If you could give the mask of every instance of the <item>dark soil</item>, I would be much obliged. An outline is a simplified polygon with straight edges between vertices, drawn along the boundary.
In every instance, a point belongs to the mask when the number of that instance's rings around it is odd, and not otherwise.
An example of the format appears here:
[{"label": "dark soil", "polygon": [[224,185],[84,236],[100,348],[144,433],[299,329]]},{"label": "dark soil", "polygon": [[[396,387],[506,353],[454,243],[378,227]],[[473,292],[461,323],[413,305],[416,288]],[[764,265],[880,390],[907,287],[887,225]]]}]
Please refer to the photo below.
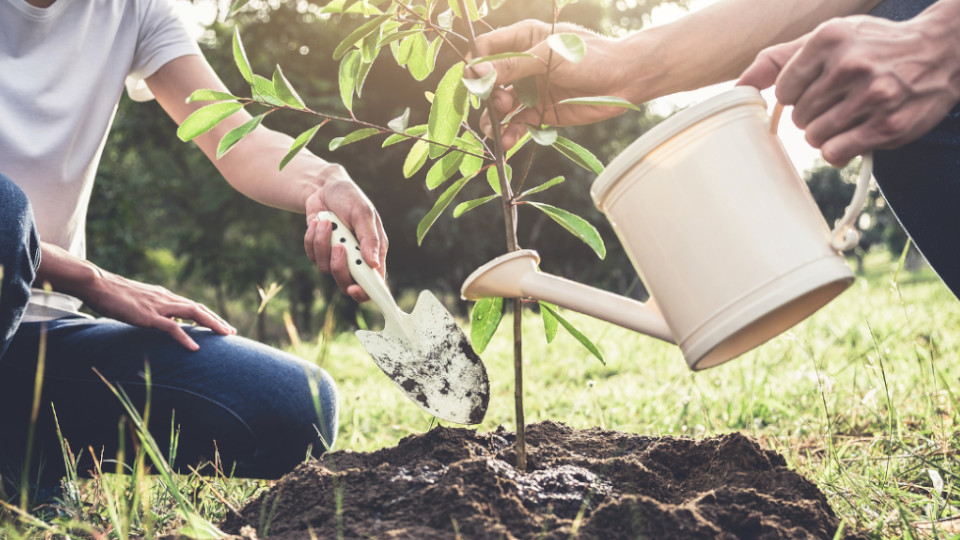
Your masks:
[{"label": "dark soil", "polygon": [[237,534],[245,524],[258,531],[260,539],[315,538],[507,539],[736,538],[833,538],[840,522],[815,484],[787,468],[781,455],[761,448],[755,441],[736,433],[707,439],[657,438],[598,429],[576,430],[559,423],[547,422],[527,427],[528,470],[525,474],[514,469],[513,432],[478,433],[472,430],[440,427],[421,435],[407,436],[397,446],[368,453],[337,451],[300,466],[222,525],[225,531]]}]

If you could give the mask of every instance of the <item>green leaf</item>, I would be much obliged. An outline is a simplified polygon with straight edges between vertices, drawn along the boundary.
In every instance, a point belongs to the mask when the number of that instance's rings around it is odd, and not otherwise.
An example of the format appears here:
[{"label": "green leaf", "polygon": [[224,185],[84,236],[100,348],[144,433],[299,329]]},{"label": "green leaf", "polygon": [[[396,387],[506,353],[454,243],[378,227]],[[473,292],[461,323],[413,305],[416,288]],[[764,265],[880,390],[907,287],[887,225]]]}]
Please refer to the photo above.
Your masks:
[{"label": "green leaf", "polygon": [[512,58],[536,58],[536,56],[532,54],[523,52],[508,52],[480,57],[471,60],[467,65],[469,67],[485,62],[489,62]]},{"label": "green leaf", "polygon": [[285,104],[296,109],[304,110],[306,107],[303,101],[284,75],[279,65],[276,65],[273,77],[273,85],[277,95]]},{"label": "green leaf", "polygon": [[543,191],[561,183],[565,181],[563,176],[558,176],[551,179],[546,182],[523,192],[516,199],[522,199],[527,196],[533,194]]},{"label": "green leaf", "polygon": [[455,17],[463,18],[462,14],[460,9],[459,0],[448,0],[448,4],[451,11]]},{"label": "green leaf", "polygon": [[414,30],[409,30],[393,32],[381,38],[377,45],[379,49],[394,42],[399,41],[409,36],[422,32],[420,29],[412,29]]},{"label": "green leaf", "polygon": [[483,352],[489,343],[496,331],[502,319],[504,310],[504,300],[501,298],[483,298],[475,303],[471,313],[471,339],[474,350],[479,354]]},{"label": "green leaf", "polygon": [[203,89],[194,91],[187,99],[186,103],[209,101],[234,101],[240,98],[228,93],[218,91]]},{"label": "green leaf", "polygon": [[282,107],[286,104],[279,98],[272,82],[264,77],[254,74],[252,87],[256,97],[270,105],[277,107]]},{"label": "green leaf", "polygon": [[559,33],[550,35],[547,39],[547,43],[553,51],[557,52],[562,57],[568,61],[574,63],[580,62],[584,57],[586,50],[586,46],[583,40],[579,35],[572,33]]},{"label": "green leaf", "polygon": [[395,118],[388,122],[387,127],[396,132],[403,132],[407,129],[411,110],[408,106],[401,115]]},{"label": "green leaf", "polygon": [[357,80],[357,72],[360,61],[360,52],[357,50],[352,50],[342,60],[339,67],[339,88],[342,101],[348,110],[352,110],[352,102]]},{"label": "green leaf", "polygon": [[509,160],[527,144],[531,139],[530,133],[524,133],[524,134],[506,154],[504,159]]},{"label": "green leaf", "polygon": [[592,106],[611,107],[617,107],[629,109],[642,112],[641,108],[622,98],[613,96],[596,96],[594,97],[585,97],[565,99],[560,101],[559,104]]},{"label": "green leaf", "polygon": [[332,0],[326,4],[320,12],[321,14],[332,13],[342,13],[346,2],[346,0]]},{"label": "green leaf", "polygon": [[552,146],[569,159],[578,165],[591,172],[598,175],[603,172],[604,167],[600,162],[592,153],[576,143],[563,137],[558,137]]},{"label": "green leaf", "polygon": [[426,38],[421,32],[405,40],[401,45],[401,54],[403,51],[403,44],[409,39],[411,43],[407,67],[412,76],[418,81],[422,81],[428,77],[432,71],[427,60],[427,53],[429,46]]},{"label": "green leaf", "polygon": [[[361,52],[363,62],[367,64],[372,64],[379,52],[378,44],[382,34],[382,26],[381,26],[360,41],[359,49]],[[394,21],[390,21],[384,24],[390,24]]]},{"label": "green leaf", "polygon": [[310,142],[317,132],[324,124],[324,122],[309,129],[300,134],[294,141],[290,149],[282,159],[279,165],[279,170],[282,170],[293,158],[298,153]]},{"label": "green leaf", "polygon": [[443,211],[447,208],[452,201],[472,177],[462,177],[446,189],[431,209],[418,224],[417,231],[417,237],[418,245],[421,245],[424,237]]},{"label": "green leaf", "polygon": [[575,338],[598,359],[605,365],[605,361],[601,353],[594,343],[562,316],[559,313],[556,309],[552,309],[548,303],[540,302],[541,307],[546,310]]},{"label": "green leaf", "polygon": [[[497,195],[502,195],[501,186],[499,179],[498,169],[494,166],[492,166],[487,169],[486,177],[488,183]],[[508,184],[512,183],[512,166],[508,164],[509,165],[505,165],[505,170]]]},{"label": "green leaf", "polygon": [[549,306],[555,313],[557,310],[557,305],[539,300],[541,317],[544,325],[545,334],[547,343],[552,343],[558,332],[558,321],[545,306]]},{"label": "green leaf", "polygon": [[401,134],[395,134],[391,135],[385,139],[382,145],[383,148],[401,142],[408,140],[414,137],[418,137],[423,135],[427,132],[427,127],[424,123],[420,125],[414,126],[407,129]]},{"label": "green leaf", "polygon": [[492,69],[488,73],[477,79],[464,78],[463,83],[470,92],[479,98],[484,100],[488,98],[494,87],[497,75],[496,70]]},{"label": "green leaf", "polygon": [[362,92],[363,86],[373,64],[373,62],[368,63],[361,61],[358,67],[356,81],[356,93],[357,97],[360,97]]},{"label": "green leaf", "polygon": [[535,108],[539,102],[540,95],[535,76],[530,76],[518,80],[514,82],[513,86],[518,98],[523,105],[528,108]]},{"label": "green leaf", "polygon": [[[469,19],[472,21],[477,21],[480,17],[475,0],[465,0],[467,7]],[[459,18],[464,18],[460,10],[459,0],[449,0],[448,3],[452,12]]]},{"label": "green leaf", "polygon": [[406,66],[409,62],[413,52],[414,44],[416,40],[416,36],[421,34],[421,31],[417,30],[412,32],[411,35],[402,39],[398,48],[397,57],[397,63],[401,66]]},{"label": "green leaf", "polygon": [[359,14],[365,17],[368,17],[372,15],[379,15],[383,12],[370,2],[366,0],[358,2],[354,3],[343,12],[347,14]]},{"label": "green leaf", "polygon": [[335,49],[333,55],[333,60],[339,60],[347,54],[353,46],[379,28],[379,25],[394,15],[391,13],[385,13],[366,22],[345,37]]},{"label": "green leaf", "polygon": [[558,135],[556,129],[550,128],[540,129],[528,124],[527,127],[532,139],[538,144],[545,146],[551,146],[556,142]]},{"label": "green leaf", "polygon": [[239,27],[235,27],[233,39],[233,54],[235,63],[242,76],[249,84],[253,85],[253,73],[246,55],[241,39],[239,31]]},{"label": "green leaf", "polygon": [[429,143],[423,140],[418,140],[411,148],[405,159],[402,170],[405,178],[410,178],[425,164],[428,156],[429,148]]},{"label": "green leaf", "polygon": [[455,207],[453,214],[454,218],[458,218],[465,213],[501,196],[497,195],[491,195],[489,196],[475,199],[461,203]]},{"label": "green leaf", "polygon": [[569,232],[585,243],[594,250],[600,259],[604,259],[606,254],[605,244],[596,229],[588,222],[582,218],[568,211],[544,203],[530,202],[529,201],[524,204],[529,204],[539,209]]},{"label": "green leaf", "polygon": [[263,113],[249,120],[240,126],[229,131],[219,142],[217,152],[217,159],[219,159],[231,149],[244,137],[253,131],[260,124],[267,113]]},{"label": "green leaf", "polygon": [[428,73],[432,73],[436,66],[436,60],[443,40],[438,35],[430,44],[426,52],[426,58]]},{"label": "green leaf", "polygon": [[459,171],[459,167],[463,159],[464,154],[457,151],[451,151],[435,162],[428,172],[426,178],[426,185],[428,189],[432,190],[439,186]]},{"label": "green leaf", "polygon": [[461,128],[461,123],[468,112],[468,93],[462,79],[464,64],[461,62],[454,65],[449,69],[441,80],[437,88],[436,94],[430,109],[428,123],[428,139],[439,144],[431,145],[430,156],[434,158],[442,154],[455,140]]},{"label": "green leaf", "polygon": [[370,137],[379,133],[379,130],[375,128],[363,128],[354,131],[343,137],[337,137],[331,140],[329,144],[329,150],[333,151],[339,148],[360,140]]},{"label": "green leaf", "polygon": [[484,160],[479,156],[483,154],[483,148],[481,144],[471,132],[467,131],[458,139],[455,145],[459,148],[472,152],[472,154],[465,154],[460,166],[460,173],[464,176],[472,176],[479,172],[483,166]]},{"label": "green leaf", "polygon": [[452,10],[450,9],[444,11],[437,15],[436,22],[437,20],[437,26],[443,29],[449,30],[453,28],[454,15]]},{"label": "green leaf", "polygon": [[230,19],[231,18],[244,7],[245,7],[249,0],[235,0],[229,9],[226,19]]},{"label": "green leaf", "polygon": [[223,120],[242,109],[244,105],[234,102],[221,102],[205,106],[195,111],[187,117],[179,127],[177,131],[177,135],[182,141],[187,142],[208,131],[217,125]]}]

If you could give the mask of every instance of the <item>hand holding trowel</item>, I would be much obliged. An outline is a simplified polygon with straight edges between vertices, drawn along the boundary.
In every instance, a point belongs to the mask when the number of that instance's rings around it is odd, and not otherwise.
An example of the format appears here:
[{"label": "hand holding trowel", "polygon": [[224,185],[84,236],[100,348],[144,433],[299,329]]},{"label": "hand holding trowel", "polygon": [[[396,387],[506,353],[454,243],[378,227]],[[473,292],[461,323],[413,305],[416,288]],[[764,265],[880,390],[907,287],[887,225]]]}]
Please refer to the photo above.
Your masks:
[{"label": "hand holding trowel", "polygon": [[380,275],[367,265],[360,255],[358,243],[352,234],[332,212],[320,212],[317,217],[332,222],[332,243],[346,246],[351,275],[381,311],[386,322],[382,332],[358,330],[355,335],[383,372],[411,399],[423,409],[439,418],[461,424],[476,424],[482,422],[489,400],[489,385],[485,367],[452,316],[432,293],[426,290],[421,292],[411,313],[407,314],[399,309]]}]

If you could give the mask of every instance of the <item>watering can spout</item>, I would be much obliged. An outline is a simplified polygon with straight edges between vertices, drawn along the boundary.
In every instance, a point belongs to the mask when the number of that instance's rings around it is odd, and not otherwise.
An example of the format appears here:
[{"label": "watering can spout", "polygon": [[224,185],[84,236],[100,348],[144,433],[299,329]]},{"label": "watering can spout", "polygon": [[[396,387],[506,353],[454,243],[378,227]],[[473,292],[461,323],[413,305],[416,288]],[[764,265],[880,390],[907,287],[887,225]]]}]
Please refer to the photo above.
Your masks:
[{"label": "watering can spout", "polygon": [[534,250],[519,250],[501,256],[487,263],[472,273],[465,281],[461,290],[461,296],[469,301],[487,297],[515,298],[528,297],[549,302],[644,334],[671,343],[676,341],[658,308],[651,302],[644,303],[549,274],[541,272],[538,267],[539,255]]}]

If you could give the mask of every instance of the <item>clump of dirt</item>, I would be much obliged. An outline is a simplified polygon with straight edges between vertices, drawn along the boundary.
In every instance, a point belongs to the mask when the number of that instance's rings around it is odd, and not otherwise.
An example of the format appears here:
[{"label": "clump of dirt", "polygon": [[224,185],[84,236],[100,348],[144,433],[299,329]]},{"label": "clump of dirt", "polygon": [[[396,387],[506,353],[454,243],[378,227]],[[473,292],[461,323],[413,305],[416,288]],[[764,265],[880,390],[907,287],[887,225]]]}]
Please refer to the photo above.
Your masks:
[{"label": "clump of dirt", "polygon": [[596,428],[579,430],[558,423],[546,422],[527,427],[528,472],[514,469],[513,432],[478,433],[468,429],[438,427],[424,434],[405,437],[397,446],[368,453],[337,451],[301,465],[223,524],[224,531],[238,533],[246,525],[269,539],[315,538],[538,539],[700,538],[833,538],[840,523],[821,491],[811,482],[787,468],[784,458],[738,433],[703,439],[641,436]]}]

